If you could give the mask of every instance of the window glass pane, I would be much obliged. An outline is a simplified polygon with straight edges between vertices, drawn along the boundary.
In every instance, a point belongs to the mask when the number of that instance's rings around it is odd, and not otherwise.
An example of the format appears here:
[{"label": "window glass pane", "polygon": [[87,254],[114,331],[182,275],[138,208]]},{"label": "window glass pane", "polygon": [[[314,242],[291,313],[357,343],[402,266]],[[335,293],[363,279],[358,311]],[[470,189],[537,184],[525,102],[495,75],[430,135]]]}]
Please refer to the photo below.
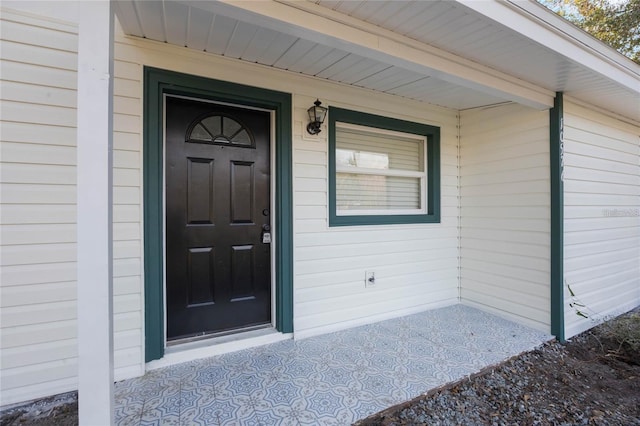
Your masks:
[{"label": "window glass pane", "polygon": [[239,122],[232,118],[219,115],[213,115],[205,118],[195,125],[188,136],[188,140],[207,142],[212,142],[218,144],[231,144],[246,147],[251,147],[255,144],[248,130],[244,129]]},{"label": "window glass pane", "polygon": [[347,166],[359,168],[388,169],[415,171],[424,171],[424,140],[418,137],[414,138],[375,132],[375,130],[369,131],[358,129],[336,127],[336,160],[337,166]]},{"label": "window glass pane", "polygon": [[242,127],[238,122],[228,117],[224,117],[223,120],[223,128],[225,136],[229,138],[231,137],[239,131]]},{"label": "window glass pane", "polygon": [[212,139],[211,135],[207,132],[201,124],[197,124],[193,129],[190,136],[189,135],[189,139],[195,139],[205,141],[211,141]]},{"label": "window glass pane", "polygon": [[336,161],[339,166],[345,166],[365,168],[378,169],[385,170],[389,169],[389,158],[388,154],[371,152],[342,149],[336,149]]},{"label": "window glass pane", "polygon": [[421,209],[420,196],[420,178],[370,175],[346,173],[336,173],[336,194],[337,210],[379,210],[402,209]]},{"label": "window glass pane", "polygon": [[232,143],[241,145],[245,145],[249,146],[253,144],[250,137],[247,131],[245,130],[241,130],[231,141]]},{"label": "window glass pane", "polygon": [[201,122],[207,129],[212,135],[217,136],[222,134],[221,120],[222,116],[216,115],[212,116],[206,118]]}]

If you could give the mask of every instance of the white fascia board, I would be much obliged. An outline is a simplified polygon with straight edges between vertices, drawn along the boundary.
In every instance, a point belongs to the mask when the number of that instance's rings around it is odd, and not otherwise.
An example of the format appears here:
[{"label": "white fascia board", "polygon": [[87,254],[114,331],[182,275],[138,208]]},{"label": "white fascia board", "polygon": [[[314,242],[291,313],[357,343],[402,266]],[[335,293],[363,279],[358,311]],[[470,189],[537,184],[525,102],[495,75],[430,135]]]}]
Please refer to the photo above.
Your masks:
[{"label": "white fascia board", "polygon": [[455,0],[460,4],[526,37],[531,40],[556,52],[564,57],[601,75],[608,80],[614,81],[640,94],[640,66],[608,46],[543,6],[533,1],[513,0],[500,1],[494,0],[481,1],[473,0]]},{"label": "white fascia board", "polygon": [[205,10],[312,41],[416,72],[432,76],[455,84],[538,109],[547,109],[553,105],[554,92],[464,58],[405,37],[393,32],[306,1],[285,2],[281,1],[243,1],[223,0],[212,2],[186,0],[181,2],[197,9]]}]

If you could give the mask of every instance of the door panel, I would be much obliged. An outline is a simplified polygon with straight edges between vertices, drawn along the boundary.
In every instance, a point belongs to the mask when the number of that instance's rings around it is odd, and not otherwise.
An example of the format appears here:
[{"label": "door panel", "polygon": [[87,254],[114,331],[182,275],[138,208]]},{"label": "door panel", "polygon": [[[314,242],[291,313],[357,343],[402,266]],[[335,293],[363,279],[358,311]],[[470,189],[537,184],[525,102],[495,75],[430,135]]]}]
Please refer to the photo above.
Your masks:
[{"label": "door panel", "polygon": [[270,212],[270,172],[269,167],[270,113],[173,97],[166,97],[166,248],[167,336],[169,340],[237,329],[271,322],[270,245],[262,242],[262,227],[271,225],[269,215],[263,215],[263,211]]},{"label": "door panel", "polygon": [[187,224],[213,224],[214,210],[214,202],[215,198],[213,180],[213,166],[214,164],[212,159],[188,158],[187,194]]},{"label": "door panel", "polygon": [[232,263],[231,267],[232,277],[232,288],[231,301],[236,302],[252,298],[255,298],[255,281],[253,276],[254,262],[254,245],[232,246]]},{"label": "door panel", "polygon": [[243,162],[233,161],[231,164],[231,223],[237,224],[244,223],[253,223],[253,208],[252,203],[255,198],[254,177],[253,168],[254,164],[249,162]]},{"label": "door panel", "polygon": [[188,265],[189,269],[188,274],[189,279],[188,286],[188,307],[193,307],[197,305],[209,304],[214,303],[215,297],[214,290],[215,292],[214,278],[215,252],[212,247],[205,247],[203,248],[189,248],[189,254]]}]

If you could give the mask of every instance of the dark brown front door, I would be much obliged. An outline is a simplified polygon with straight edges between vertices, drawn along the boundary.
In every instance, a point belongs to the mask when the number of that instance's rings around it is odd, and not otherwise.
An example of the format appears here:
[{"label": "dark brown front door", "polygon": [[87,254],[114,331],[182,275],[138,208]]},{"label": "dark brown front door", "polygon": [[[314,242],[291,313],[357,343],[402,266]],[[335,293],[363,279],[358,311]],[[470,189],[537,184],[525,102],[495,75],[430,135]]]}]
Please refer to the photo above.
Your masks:
[{"label": "dark brown front door", "polygon": [[266,112],[168,96],[166,100],[166,268],[167,340],[214,333],[271,323],[270,236],[270,113]]}]

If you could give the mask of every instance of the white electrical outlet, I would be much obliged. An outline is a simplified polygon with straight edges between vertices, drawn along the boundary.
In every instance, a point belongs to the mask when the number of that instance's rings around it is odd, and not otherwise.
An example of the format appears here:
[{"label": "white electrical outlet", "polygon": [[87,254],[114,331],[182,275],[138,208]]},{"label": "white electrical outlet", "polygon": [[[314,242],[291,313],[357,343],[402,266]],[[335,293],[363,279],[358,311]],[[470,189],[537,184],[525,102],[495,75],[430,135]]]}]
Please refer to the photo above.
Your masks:
[{"label": "white electrical outlet", "polygon": [[365,271],[365,287],[375,287],[376,283],[375,272],[371,271]]}]

